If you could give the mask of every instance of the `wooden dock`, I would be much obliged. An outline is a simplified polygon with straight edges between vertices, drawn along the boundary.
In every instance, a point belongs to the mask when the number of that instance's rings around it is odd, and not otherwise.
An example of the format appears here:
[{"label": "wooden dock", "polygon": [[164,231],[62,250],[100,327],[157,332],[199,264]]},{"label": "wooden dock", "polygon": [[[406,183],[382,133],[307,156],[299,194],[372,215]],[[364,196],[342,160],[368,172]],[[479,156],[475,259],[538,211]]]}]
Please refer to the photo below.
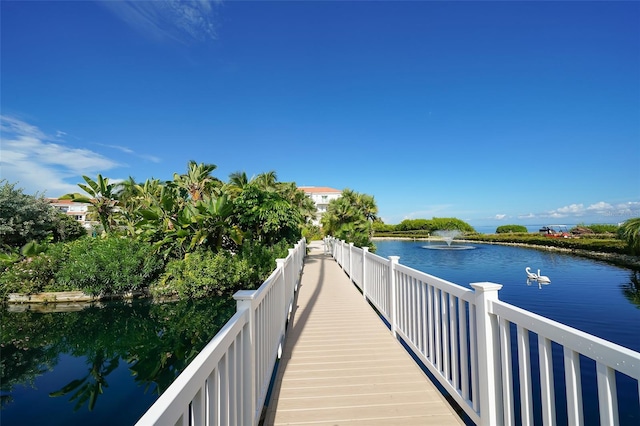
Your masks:
[{"label": "wooden dock", "polygon": [[315,242],[310,245],[311,252],[306,260],[297,300],[297,306],[293,313],[275,385],[263,424],[267,426],[276,425],[460,425],[465,423],[397,340],[331,256],[324,254],[322,243]]}]

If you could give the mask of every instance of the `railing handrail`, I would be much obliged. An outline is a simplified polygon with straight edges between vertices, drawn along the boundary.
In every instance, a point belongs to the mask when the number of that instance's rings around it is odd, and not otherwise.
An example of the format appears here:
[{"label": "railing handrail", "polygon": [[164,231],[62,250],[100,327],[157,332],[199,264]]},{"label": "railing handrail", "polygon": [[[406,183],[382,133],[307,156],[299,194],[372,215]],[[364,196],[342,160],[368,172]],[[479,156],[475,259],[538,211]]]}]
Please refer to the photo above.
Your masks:
[{"label": "railing handrail", "polygon": [[212,366],[218,363],[225,353],[232,340],[236,337],[240,330],[249,321],[249,310],[243,310],[235,313],[232,317],[173,382],[170,386],[156,401],[139,420],[136,424],[141,425],[159,424],[169,417],[176,418],[167,424],[174,424],[194,398],[197,393],[201,388],[201,383],[196,378],[206,376],[213,370]]},{"label": "railing handrail", "polygon": [[640,381],[640,353],[602,338],[590,334],[545,317],[515,306],[500,300],[491,302],[490,312],[515,324],[522,324],[526,322],[528,330],[545,337],[587,357],[600,362]]},{"label": "railing handrail", "polygon": [[[303,238],[291,249],[286,259],[278,259],[276,268],[257,290],[240,290],[233,296],[237,301],[237,311],[232,317],[137,422],[136,425],[182,425],[229,424],[256,425],[260,418],[269,382],[273,373],[273,368],[283,342],[295,292],[298,286],[306,252],[306,243]],[[258,357],[269,357],[269,361]]]},{"label": "railing handrail", "polygon": [[390,324],[392,333],[399,336],[464,410],[473,422],[484,425],[511,424],[515,423],[512,364],[510,323],[517,326],[519,376],[520,374],[521,415],[523,423],[531,424],[533,419],[529,331],[538,334],[540,387],[543,422],[555,424],[553,365],[551,345],[553,341],[564,348],[568,424],[583,424],[580,354],[594,360],[596,365],[598,395],[601,424],[619,424],[615,373],[620,372],[640,383],[640,353],[497,299],[500,284],[488,283],[471,283],[472,290],[400,264],[396,255],[386,259],[328,236],[324,241],[332,255],[353,282],[360,272],[352,269],[351,255],[364,256],[362,282],[357,284],[364,296]]}]

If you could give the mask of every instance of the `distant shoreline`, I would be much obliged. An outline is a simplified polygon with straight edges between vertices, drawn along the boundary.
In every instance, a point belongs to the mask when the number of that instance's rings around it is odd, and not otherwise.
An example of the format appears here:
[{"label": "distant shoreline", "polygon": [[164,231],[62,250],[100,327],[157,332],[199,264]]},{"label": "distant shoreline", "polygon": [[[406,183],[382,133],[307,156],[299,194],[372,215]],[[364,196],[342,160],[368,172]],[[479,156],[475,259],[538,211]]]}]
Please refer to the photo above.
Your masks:
[{"label": "distant shoreline", "polygon": [[[502,245],[529,248],[540,250],[553,251],[565,253],[601,261],[635,270],[640,271],[640,257],[628,255],[613,253],[598,252],[580,249],[570,249],[559,247],[538,245],[522,243],[500,242],[481,241],[460,239],[454,239],[454,242],[460,242],[476,244],[485,244]],[[373,237],[371,241],[399,240],[397,241],[445,241],[441,238],[437,237]]]}]

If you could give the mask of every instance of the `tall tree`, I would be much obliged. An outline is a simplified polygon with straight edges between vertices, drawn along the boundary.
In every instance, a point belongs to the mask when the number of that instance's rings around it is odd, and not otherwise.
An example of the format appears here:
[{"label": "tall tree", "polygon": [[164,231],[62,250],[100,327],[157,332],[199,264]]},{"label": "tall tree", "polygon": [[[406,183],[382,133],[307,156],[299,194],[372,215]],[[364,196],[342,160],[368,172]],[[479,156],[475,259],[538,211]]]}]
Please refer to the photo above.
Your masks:
[{"label": "tall tree", "polygon": [[32,240],[41,241],[51,234],[54,228],[54,221],[58,213],[43,197],[24,194],[22,189],[16,189],[15,184],[11,184],[3,179],[0,183],[0,246],[8,246],[14,248],[21,247]]},{"label": "tall tree", "polygon": [[245,171],[241,172],[240,171],[229,174],[229,181],[224,187],[224,189],[229,195],[232,199],[238,196],[250,182]]},{"label": "tall tree", "polygon": [[284,240],[295,242],[301,235],[301,227],[303,220],[300,210],[279,193],[263,189],[261,185],[254,182],[247,186],[243,192],[235,199],[235,205],[234,220],[241,230],[254,239],[268,245]]},{"label": "tall tree", "polygon": [[322,224],[324,235],[332,235],[337,238],[353,243],[358,246],[366,246],[373,247],[371,240],[373,233],[372,222],[377,219],[377,208],[374,198],[370,195],[358,193],[349,189],[345,189],[340,197],[330,201],[326,212],[322,218]]},{"label": "tall tree", "polygon": [[221,187],[221,181],[210,174],[218,167],[213,164],[197,163],[193,160],[188,163],[187,173],[183,174],[174,173],[174,183],[180,188],[186,190],[190,198],[194,203],[202,198],[206,195],[210,195],[217,188]]},{"label": "tall tree", "polygon": [[118,185],[113,183],[109,183],[109,179],[104,177],[99,173],[95,181],[87,176],[82,176],[87,184],[77,184],[88,196],[77,193],[66,194],[59,199],[64,200],[70,200],[78,202],[91,204],[90,211],[93,218],[97,217],[106,233],[111,233],[115,225],[114,216],[115,208],[117,204],[116,194]]}]

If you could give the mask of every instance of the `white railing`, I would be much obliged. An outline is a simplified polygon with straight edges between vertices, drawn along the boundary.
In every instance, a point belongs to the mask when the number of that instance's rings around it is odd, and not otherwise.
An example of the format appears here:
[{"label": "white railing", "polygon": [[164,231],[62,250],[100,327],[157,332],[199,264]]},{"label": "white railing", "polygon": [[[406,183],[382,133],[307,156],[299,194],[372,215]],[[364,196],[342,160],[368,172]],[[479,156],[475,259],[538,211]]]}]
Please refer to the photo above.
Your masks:
[{"label": "white railing", "polygon": [[277,259],[277,267],[263,284],[256,290],[242,290],[233,295],[237,302],[237,312],[174,381],[137,423],[141,425],[252,425],[258,424],[276,362],[281,353],[287,324],[298,285],[306,253],[306,244],[303,238],[289,253],[286,259]]},{"label": "white railing", "polygon": [[[498,300],[498,290],[503,286],[492,283],[471,283],[472,290],[399,264],[397,255],[386,259],[333,238],[325,238],[325,246],[351,279],[357,278],[364,297],[388,322],[394,335],[400,337],[460,406],[474,423],[485,425],[534,424],[533,399],[541,401],[542,420],[544,424],[554,425],[558,416],[555,404],[558,392],[564,392],[563,410],[570,425],[584,425],[581,376],[592,374],[579,364],[581,356],[594,360],[600,418],[600,425],[619,425],[616,374],[628,376],[640,393],[640,353],[631,350]],[[552,345],[563,350],[563,362],[553,366]],[[564,385],[554,382],[554,371],[564,371]],[[536,333],[538,341],[537,350],[530,348],[530,333]],[[532,386],[532,373],[539,372],[539,385]],[[516,399],[520,406],[520,413],[515,413]],[[512,365],[518,365],[516,378]]]}]

